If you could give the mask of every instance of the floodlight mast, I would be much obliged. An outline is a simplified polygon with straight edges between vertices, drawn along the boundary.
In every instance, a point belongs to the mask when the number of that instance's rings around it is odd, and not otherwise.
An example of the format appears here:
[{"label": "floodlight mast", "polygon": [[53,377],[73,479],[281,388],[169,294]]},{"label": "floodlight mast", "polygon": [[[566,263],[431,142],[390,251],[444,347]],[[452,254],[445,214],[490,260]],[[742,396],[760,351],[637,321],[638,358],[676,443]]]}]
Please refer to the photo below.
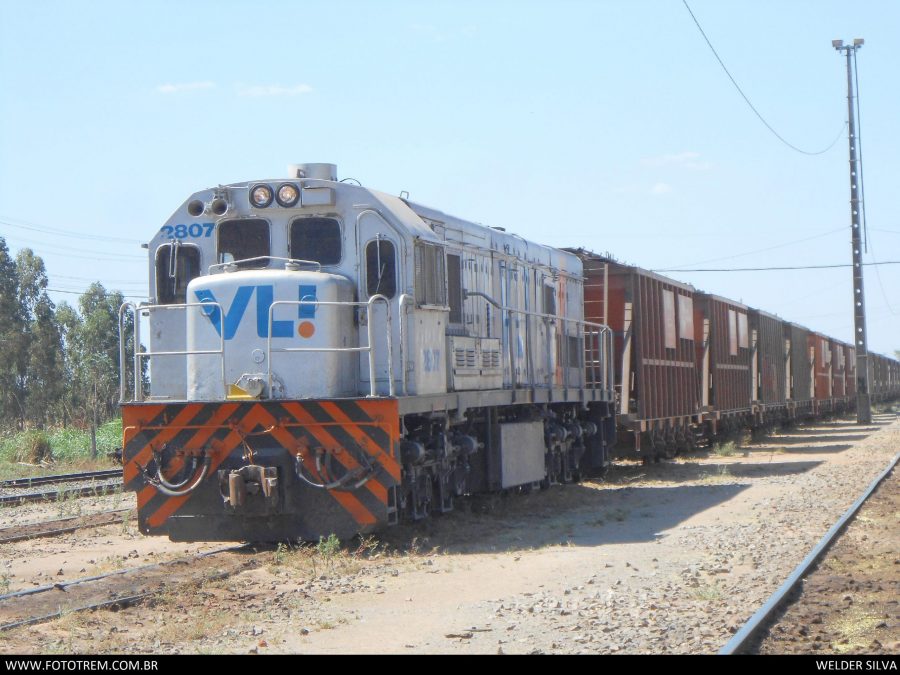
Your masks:
[{"label": "floodlight mast", "polygon": [[850,182],[851,226],[852,241],[854,320],[854,343],[856,355],[857,424],[868,424],[872,422],[871,399],[869,388],[869,380],[864,290],[863,281],[863,265],[860,226],[861,205],[859,195],[860,162],[857,149],[858,143],[856,118],[854,104],[854,87],[853,68],[855,64],[855,53],[864,43],[863,39],[855,38],[852,45],[845,45],[842,40],[833,40],[832,45],[836,50],[845,52],[847,68]]}]

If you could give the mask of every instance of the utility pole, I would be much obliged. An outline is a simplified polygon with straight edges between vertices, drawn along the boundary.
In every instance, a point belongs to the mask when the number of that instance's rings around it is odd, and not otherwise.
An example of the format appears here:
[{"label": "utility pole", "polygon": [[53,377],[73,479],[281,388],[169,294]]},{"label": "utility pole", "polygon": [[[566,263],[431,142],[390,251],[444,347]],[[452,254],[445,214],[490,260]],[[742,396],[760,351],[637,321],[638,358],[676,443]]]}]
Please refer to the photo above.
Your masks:
[{"label": "utility pole", "polygon": [[847,64],[847,71],[849,143],[851,221],[854,301],[854,342],[856,353],[857,401],[857,424],[867,424],[872,422],[871,402],[869,390],[869,381],[862,257],[862,250],[860,228],[860,217],[859,182],[860,170],[857,147],[858,143],[854,103],[853,68],[855,64],[855,53],[864,43],[863,39],[855,38],[852,45],[844,45],[843,40],[832,40],[832,46],[837,50],[845,53]]}]

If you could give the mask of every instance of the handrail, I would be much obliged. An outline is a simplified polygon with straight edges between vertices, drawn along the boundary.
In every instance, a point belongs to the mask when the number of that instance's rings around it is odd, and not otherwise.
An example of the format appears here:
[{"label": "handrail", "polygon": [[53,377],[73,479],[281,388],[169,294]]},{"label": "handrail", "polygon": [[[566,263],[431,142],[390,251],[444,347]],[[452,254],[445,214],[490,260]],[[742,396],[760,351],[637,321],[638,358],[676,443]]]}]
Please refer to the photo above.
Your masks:
[{"label": "handrail", "polygon": [[[272,353],[311,352],[367,352],[369,361],[370,397],[377,397],[374,349],[374,328],[372,311],[376,303],[384,302],[387,311],[386,322],[389,396],[395,396],[395,388],[393,370],[392,327],[390,300],[383,295],[377,294],[370,297],[367,302],[320,301],[308,299],[275,301],[269,306],[268,315],[267,360],[267,385],[270,392],[272,387]],[[296,305],[359,307],[365,306],[367,311],[367,327],[368,347],[272,347],[272,328],[274,317],[274,308],[278,305]]]},{"label": "handrail", "polygon": [[[595,330],[591,331],[583,330],[581,337],[585,339],[589,337],[597,339],[591,341],[589,353],[592,373],[591,382],[586,382],[584,376],[582,380],[587,388],[590,383],[592,389],[601,388],[609,392],[614,391],[614,367],[612,353],[612,331],[609,326],[571,317],[529,311],[505,306],[487,294],[479,291],[464,291],[464,299],[470,297],[480,297],[503,312],[561,322]],[[507,330],[509,354],[512,384],[515,386],[513,369],[515,361],[512,342],[512,326],[508,323]],[[568,345],[566,345],[565,381],[568,385],[569,354]],[[597,371],[598,366],[594,366],[594,342],[596,342],[596,356],[601,368],[605,365],[605,373]],[[563,337],[570,337],[564,329],[561,333]],[[582,371],[582,377],[589,365],[585,363],[585,367]],[[548,339],[548,352],[551,346]]]},{"label": "handrail", "polygon": [[407,396],[406,348],[405,345],[405,333],[404,329],[406,316],[404,313],[404,307],[408,304],[414,304],[415,298],[409,294],[403,293],[399,298],[398,304],[399,324],[398,328],[399,332],[398,338],[400,353],[401,383],[402,391],[402,395]]},{"label": "handrail", "polygon": [[253,262],[262,260],[277,261],[285,261],[285,268],[290,264],[297,264],[315,266],[315,271],[321,271],[321,262],[301,259],[286,258],[275,256],[256,256],[256,257],[214,264],[209,266],[207,273],[211,275],[217,272],[219,268],[225,269],[233,265],[237,270],[241,263]]},{"label": "handrail", "polygon": [[206,309],[218,309],[221,317],[223,310],[221,304],[215,301],[202,301],[204,302],[160,305],[150,305],[142,304],[138,306],[132,302],[126,302],[121,305],[119,311],[120,398],[120,402],[126,402],[127,379],[125,366],[126,354],[125,344],[126,340],[124,322],[125,313],[130,307],[134,318],[133,334],[134,338],[134,351],[133,360],[134,383],[133,402],[140,402],[144,400],[142,382],[142,360],[154,356],[220,355],[223,387],[227,390],[224,351],[225,351],[224,328],[220,331],[220,349],[214,350],[141,351],[140,320],[140,312],[147,310],[169,310],[182,309],[186,310],[191,307],[202,307]]}]

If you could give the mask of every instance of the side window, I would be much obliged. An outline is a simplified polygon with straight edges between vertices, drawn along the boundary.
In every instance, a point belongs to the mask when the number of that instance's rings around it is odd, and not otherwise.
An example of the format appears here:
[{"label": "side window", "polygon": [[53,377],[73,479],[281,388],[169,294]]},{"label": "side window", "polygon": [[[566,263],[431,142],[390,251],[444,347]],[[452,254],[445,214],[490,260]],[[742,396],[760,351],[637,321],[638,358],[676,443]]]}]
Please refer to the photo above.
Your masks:
[{"label": "side window", "polygon": [[189,282],[200,274],[200,260],[199,249],[193,246],[167,244],[157,249],[156,262],[156,295],[158,304],[181,304],[186,302],[186,289]]},{"label": "side window", "polygon": [[444,261],[444,251],[442,247],[418,243],[415,247],[415,292],[417,304],[425,305],[446,306],[446,295]]},{"label": "side window", "polygon": [[447,261],[448,303],[450,310],[448,322],[460,324],[463,322],[462,309],[461,259],[459,255],[447,254]]},{"label": "side window", "polygon": [[557,315],[556,298],[556,289],[551,285],[545,284],[543,287],[543,291],[544,313],[550,315]]},{"label": "side window", "polygon": [[392,299],[396,293],[396,259],[394,243],[386,239],[376,239],[368,243],[366,247],[366,287],[368,296],[379,294]]},{"label": "side window", "polygon": [[335,218],[315,217],[296,218],[291,224],[289,246],[289,257],[296,259],[314,261],[324,265],[334,265],[340,262],[342,254],[342,237],[340,223]]},{"label": "side window", "polygon": [[[270,244],[269,225],[267,221],[260,219],[239,219],[220,222],[218,226],[217,251],[217,263],[226,263],[271,255]],[[239,263],[239,269],[255,269],[267,267],[269,263],[266,259],[247,263]]]}]

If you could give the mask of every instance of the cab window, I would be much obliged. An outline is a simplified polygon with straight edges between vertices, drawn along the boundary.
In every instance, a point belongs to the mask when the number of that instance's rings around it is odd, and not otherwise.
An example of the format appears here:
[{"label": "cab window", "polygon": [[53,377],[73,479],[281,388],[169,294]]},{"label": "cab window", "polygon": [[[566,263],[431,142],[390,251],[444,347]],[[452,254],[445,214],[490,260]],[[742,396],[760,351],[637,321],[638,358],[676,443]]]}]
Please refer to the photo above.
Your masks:
[{"label": "cab window", "polygon": [[368,243],[366,247],[366,287],[368,296],[380,294],[388,298],[393,298],[396,292],[396,259],[394,243],[385,239],[376,239]]},{"label": "cab window", "polygon": [[[269,225],[267,221],[260,219],[241,219],[221,222],[218,226],[218,236],[217,263],[237,262],[259,257],[270,256],[270,244]],[[251,262],[238,263],[238,267],[242,269],[265,268],[269,265],[269,260],[256,260]]]},{"label": "cab window", "polygon": [[180,304],[186,302],[186,290],[188,283],[200,274],[200,260],[199,249],[193,246],[167,244],[157,249],[156,262],[156,295],[158,304]]},{"label": "cab window", "polygon": [[340,263],[342,252],[342,239],[340,223],[335,218],[315,217],[305,217],[296,219],[290,225],[289,254],[291,258],[318,262],[322,265],[334,265]]}]

